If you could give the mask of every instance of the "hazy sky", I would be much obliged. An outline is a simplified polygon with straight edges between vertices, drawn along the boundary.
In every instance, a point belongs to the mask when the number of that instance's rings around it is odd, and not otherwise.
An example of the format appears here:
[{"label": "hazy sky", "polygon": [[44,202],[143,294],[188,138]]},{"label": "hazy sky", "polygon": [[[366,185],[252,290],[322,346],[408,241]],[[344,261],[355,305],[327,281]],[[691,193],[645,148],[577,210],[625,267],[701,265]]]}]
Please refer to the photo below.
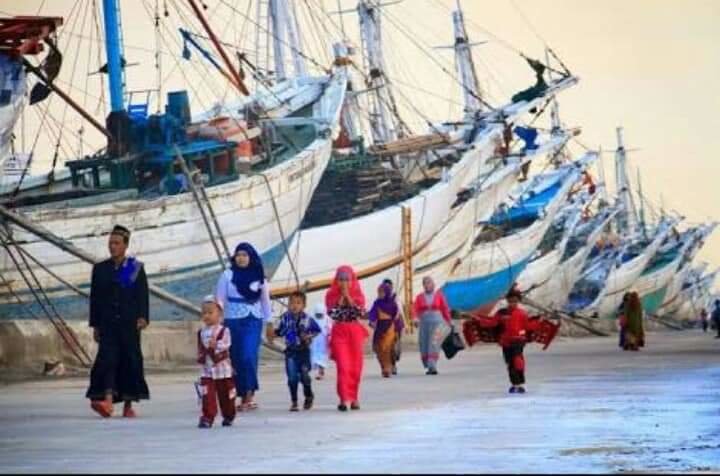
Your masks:
[{"label": "hazy sky", "polygon": [[[496,104],[532,82],[532,73],[513,49],[519,49],[531,56],[542,57],[545,40],[581,80],[578,86],[560,96],[563,122],[583,127],[582,143],[610,150],[615,147],[615,126],[624,125],[627,147],[640,149],[631,154],[631,172],[634,178],[636,166],[641,168],[645,196],[658,206],[662,197],[666,208],[684,213],[690,222],[720,217],[720,95],[717,88],[720,71],[720,27],[720,0],[466,0],[462,2],[471,38],[490,42],[475,48],[475,60],[488,98]],[[452,52],[429,48],[453,42],[449,11],[455,0],[406,0],[385,9],[386,60],[402,97],[401,106],[414,126],[423,123],[407,104],[409,99],[422,115],[437,121],[458,116],[459,89],[454,79],[439,70],[436,61],[452,69]],[[199,104],[206,107],[231,90],[204,64],[190,68],[179,63],[181,45],[175,28],[188,16],[185,0],[167,0],[170,15],[163,45],[164,88],[184,87],[186,76],[202,77],[203,85],[192,79]],[[128,61],[142,63],[127,70],[130,88],[154,88],[156,75],[152,54],[156,42],[148,12],[154,8],[155,0],[121,0]],[[42,13],[67,16],[65,30],[88,36],[93,16],[81,16],[93,0],[0,0],[0,12],[33,15],[43,3]],[[99,76],[86,76],[99,62],[89,43],[68,35],[60,43],[66,47],[65,74],[77,56],[80,74],[63,78],[90,109],[99,105]],[[218,1],[206,0],[211,21],[226,42],[246,41],[255,35],[242,19],[248,1],[226,0],[226,4],[237,6],[233,14]],[[338,34],[339,16],[333,16],[334,25],[319,13],[310,16],[306,7],[323,3],[328,11],[337,11],[338,0],[294,0],[303,13],[301,21],[304,25],[324,19],[329,33]],[[720,266],[720,230],[700,253],[700,258]],[[320,54],[316,32],[321,28],[305,28],[306,50],[327,64],[327,53]],[[357,17],[351,13],[342,18],[349,36],[355,38]],[[53,149],[47,150],[38,150],[38,160],[50,164]],[[80,123],[68,112],[63,122],[76,130]],[[353,9],[355,0],[341,0],[341,9]],[[422,94],[417,88],[428,90],[451,101]],[[610,177],[612,156],[605,156],[605,167]],[[75,3],[79,5],[71,19],[68,14]],[[403,28],[412,32],[411,38],[400,32]],[[88,89],[95,95],[79,94]],[[92,133],[84,135],[91,142]]]}]

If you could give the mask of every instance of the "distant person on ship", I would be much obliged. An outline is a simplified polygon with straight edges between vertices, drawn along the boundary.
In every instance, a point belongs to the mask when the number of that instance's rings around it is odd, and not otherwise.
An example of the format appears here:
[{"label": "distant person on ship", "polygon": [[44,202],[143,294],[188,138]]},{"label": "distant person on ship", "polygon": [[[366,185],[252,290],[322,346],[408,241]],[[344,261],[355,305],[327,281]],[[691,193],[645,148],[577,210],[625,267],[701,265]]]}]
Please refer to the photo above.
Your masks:
[{"label": "distant person on ship", "polygon": [[449,307],[442,291],[436,290],[434,280],[427,275],[422,281],[424,290],[416,296],[413,307],[413,324],[419,328],[419,345],[422,363],[426,371],[426,375],[437,375],[437,365],[443,340],[451,326],[451,316]]},{"label": "distant person on ship", "polygon": [[258,365],[261,341],[264,324],[271,316],[271,307],[268,283],[265,277],[263,264],[256,250],[248,243],[239,243],[231,260],[231,266],[221,274],[216,287],[216,302],[222,307],[224,315],[224,325],[230,330],[232,343],[230,350],[231,361],[236,373],[235,382],[237,393],[241,400],[238,410],[245,411],[256,409],[258,404],[254,401],[255,392],[259,389],[258,374]]},{"label": "distant person on ship", "polygon": [[91,400],[91,408],[103,417],[113,416],[113,403],[124,402],[123,416],[129,418],[136,417],[131,402],[149,398],[149,392],[144,376],[143,360],[140,338],[141,331],[149,324],[149,299],[147,279],[142,262],[126,255],[130,239],[130,230],[117,224],[110,233],[108,244],[110,258],[94,265],[91,278],[89,324],[93,331],[94,340],[98,343],[98,350],[90,377],[90,385],[85,396]]},{"label": "distant person on ship", "polygon": [[378,297],[374,302],[368,314],[369,325],[374,329],[373,338],[373,348],[381,367],[381,373],[384,378],[389,378],[395,368],[395,347],[399,334],[398,328],[402,323],[400,316],[399,307],[393,294],[391,285],[384,282],[378,289]]},{"label": "distant person on ship", "polygon": [[325,297],[326,307],[329,316],[334,321],[331,332],[330,345],[331,358],[336,362],[337,374],[337,392],[339,399],[338,411],[343,411],[360,409],[359,398],[359,388],[362,377],[364,353],[364,343],[368,336],[368,332],[359,321],[366,314],[366,301],[359,282],[354,271],[350,266],[345,265],[338,268],[332,284]]}]

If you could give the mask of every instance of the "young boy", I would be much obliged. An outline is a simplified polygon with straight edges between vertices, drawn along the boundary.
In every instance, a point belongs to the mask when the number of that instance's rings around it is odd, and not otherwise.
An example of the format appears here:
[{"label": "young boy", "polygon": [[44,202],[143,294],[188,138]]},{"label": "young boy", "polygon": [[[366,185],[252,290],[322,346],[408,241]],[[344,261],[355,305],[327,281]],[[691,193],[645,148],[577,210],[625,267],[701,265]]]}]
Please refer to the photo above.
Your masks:
[{"label": "young boy", "polygon": [[513,289],[506,295],[507,307],[500,309],[491,319],[500,327],[499,343],[503,351],[503,356],[508,369],[509,378],[512,383],[508,393],[525,393],[525,373],[525,362],[523,352],[527,339],[528,332],[537,330],[539,320],[534,321],[529,318],[525,310],[520,307],[521,293]]},{"label": "young boy", "polygon": [[312,391],[310,373],[311,365],[310,346],[313,338],[319,334],[321,330],[317,323],[304,312],[306,304],[306,296],[303,292],[297,291],[290,294],[288,311],[284,313],[280,319],[279,325],[276,330],[268,332],[268,339],[272,341],[274,337],[284,337],[286,343],[285,356],[287,377],[292,403],[289,411],[298,412],[298,384],[302,383],[305,398],[303,407],[306,411],[312,408],[314,396]]},{"label": "young boy", "polygon": [[202,366],[201,377],[202,415],[198,424],[198,428],[210,428],[218,411],[217,407],[218,401],[223,419],[222,426],[231,426],[236,414],[235,402],[236,392],[233,376],[233,368],[230,360],[229,351],[231,344],[230,331],[220,323],[220,309],[215,300],[213,295],[208,295],[203,299],[202,308],[202,320],[204,325],[198,332],[197,338],[198,356],[197,362]]}]

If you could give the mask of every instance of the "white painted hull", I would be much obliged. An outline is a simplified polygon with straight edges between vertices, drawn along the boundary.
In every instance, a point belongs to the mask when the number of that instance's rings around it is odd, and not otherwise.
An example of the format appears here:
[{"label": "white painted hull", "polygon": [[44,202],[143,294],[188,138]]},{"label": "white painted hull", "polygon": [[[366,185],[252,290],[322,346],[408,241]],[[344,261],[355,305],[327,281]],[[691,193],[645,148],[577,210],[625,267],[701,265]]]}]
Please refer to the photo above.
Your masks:
[{"label": "white painted hull", "polygon": [[[665,230],[657,234],[650,245],[637,257],[617,268],[614,267],[610,272],[602,296],[597,304],[597,308],[598,317],[605,318],[613,318],[622,300],[624,293],[633,290],[633,286],[657,251],[664,239],[671,230],[668,226]],[[587,313],[588,309],[585,309],[581,314]]]},{"label": "white painted hull", "polygon": [[[215,271],[219,272],[220,268],[197,205],[190,192],[151,200],[128,200],[93,206],[52,208],[47,206],[17,210],[27,218],[98,258],[107,255],[107,237],[114,224],[122,224],[133,231],[130,252],[141,259],[155,284],[188,279]],[[327,88],[315,106],[314,116],[322,118],[331,124],[331,132],[324,137],[320,136],[295,156],[263,172],[264,177],[256,175],[242,176],[236,181],[207,188],[207,193],[228,244],[232,248],[238,241],[252,242],[261,254],[276,251],[283,240],[297,230],[331,155],[332,141],[339,131],[338,120],[347,82],[342,72],[331,78]],[[27,251],[68,282],[79,286],[87,284],[91,265],[82,263],[29,233],[16,229],[13,235]],[[1,272],[17,293],[28,290],[4,250],[0,255]],[[36,268],[36,272],[43,287],[51,288],[59,285],[54,278]],[[60,289],[53,295],[59,297],[71,292]],[[1,297],[4,302],[12,302],[13,298],[7,294]],[[276,219],[273,204],[277,207],[279,223]],[[212,289],[198,290],[206,293]]]},{"label": "white painted hull", "polygon": [[[503,131],[502,124],[492,123],[476,138],[471,148],[464,152],[461,160],[450,169],[443,180],[418,195],[396,205],[353,219],[327,225],[300,230],[294,237],[289,247],[289,256],[285,256],[273,276],[271,287],[274,295],[284,295],[298,285],[314,289],[328,287],[338,266],[342,264],[351,264],[362,278],[365,286],[372,289],[380,274],[397,274],[397,270],[393,271],[400,259],[402,247],[402,207],[411,209],[413,251],[425,244],[440,231],[448,220],[451,205],[455,202],[457,193],[478,177],[490,172],[493,166],[487,162],[492,156]],[[509,121],[524,114],[527,110],[540,104],[542,100],[538,99],[530,103],[523,102],[507,106],[504,111]],[[577,79],[569,78],[551,88],[551,93],[556,93],[574,84]],[[375,281],[366,279],[367,276],[377,276]]]},{"label": "white painted hull", "polygon": [[[396,205],[359,217],[328,225],[301,230],[294,237],[289,247],[291,259],[284,258],[273,277],[272,288],[276,293],[295,286],[296,282],[293,267],[297,272],[297,277],[301,286],[306,283],[320,283],[329,284],[338,266],[342,264],[351,264],[361,275],[365,269],[369,274],[388,273],[400,256],[402,248],[402,207],[411,208],[413,249],[425,244],[439,232],[447,222],[451,205],[455,202],[458,192],[472,180],[478,163],[484,163],[493,151],[494,144],[491,139],[499,133],[499,129],[483,138],[479,146],[467,152],[460,161],[450,169],[447,179],[438,183],[417,195]],[[373,286],[373,281],[367,281]]]},{"label": "white painted hull", "polygon": [[567,259],[550,268],[550,277],[545,282],[529,292],[528,295],[533,301],[545,307],[552,309],[560,309],[564,307],[567,302],[568,297],[579,277],[590,253],[594,245],[602,233],[604,227],[615,214],[609,214],[606,219],[601,221],[594,230],[588,237],[586,244],[575,253]]},{"label": "white painted hull", "polygon": [[[532,253],[536,250],[554,218],[565,202],[567,194],[579,176],[578,170],[573,170],[563,183],[555,196],[545,209],[545,216],[521,231],[494,241],[475,244],[455,268],[448,278],[446,286],[451,306],[460,310],[469,311],[483,309],[487,306],[492,306],[499,297],[498,292],[494,287],[497,281],[507,282],[508,278],[503,280],[501,274],[517,275],[526,265]],[[478,287],[484,287],[483,280],[491,280],[494,284],[485,290],[489,293],[486,299]],[[454,306],[452,296],[458,293],[463,294],[471,293],[477,295],[458,300]]]},{"label": "white painted hull", "polygon": [[641,297],[648,295],[660,290],[668,285],[677,270],[677,267],[680,262],[681,255],[672,262],[653,272],[645,275],[641,275],[633,285],[633,290],[638,293]]}]

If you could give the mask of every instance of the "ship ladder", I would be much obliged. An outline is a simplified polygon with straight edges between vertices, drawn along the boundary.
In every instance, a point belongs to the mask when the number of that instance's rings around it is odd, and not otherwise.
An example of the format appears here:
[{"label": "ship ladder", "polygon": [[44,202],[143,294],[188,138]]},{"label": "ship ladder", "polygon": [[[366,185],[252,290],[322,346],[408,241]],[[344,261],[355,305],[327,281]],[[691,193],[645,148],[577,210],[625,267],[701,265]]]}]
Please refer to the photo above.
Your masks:
[{"label": "ship ladder", "polygon": [[[226,259],[231,257],[229,249],[221,229],[216,215],[206,192],[200,176],[200,170],[190,171],[184,158],[180,150],[176,144],[175,149],[177,156],[176,161],[187,179],[190,190],[198,207],[212,245],[216,252],[222,271],[226,268]],[[221,245],[225,253],[224,257],[223,255],[220,246]],[[198,178],[197,183],[194,177]],[[221,241],[219,245],[217,240]]]}]

